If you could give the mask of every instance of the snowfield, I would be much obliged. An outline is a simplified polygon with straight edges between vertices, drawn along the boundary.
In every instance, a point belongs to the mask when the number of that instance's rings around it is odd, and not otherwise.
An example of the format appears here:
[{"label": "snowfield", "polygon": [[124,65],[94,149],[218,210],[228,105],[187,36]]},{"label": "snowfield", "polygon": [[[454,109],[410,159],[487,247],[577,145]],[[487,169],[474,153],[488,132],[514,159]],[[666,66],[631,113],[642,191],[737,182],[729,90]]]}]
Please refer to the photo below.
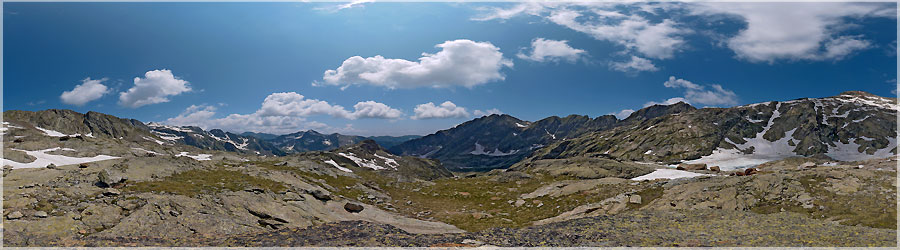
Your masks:
[{"label": "snowfield", "polygon": [[658,169],[651,173],[630,179],[637,181],[645,180],[664,179],[690,178],[702,176],[713,176],[709,174],[701,174],[687,171],[671,169]]},{"label": "snowfield", "polygon": [[342,167],[333,160],[330,159],[330,160],[325,161],[325,163],[329,164],[337,168],[342,171],[352,173],[353,171],[347,168]]},{"label": "snowfield", "polygon": [[191,158],[198,161],[204,161],[211,160],[211,154],[199,154],[195,156],[189,155],[188,152],[181,152],[178,154],[174,156],[178,157],[182,157],[182,156]]},{"label": "snowfield", "polygon": [[3,166],[10,165],[15,169],[20,168],[43,168],[51,164],[58,166],[70,165],[100,161],[121,158],[119,157],[104,155],[99,155],[92,157],[72,157],[61,155],[48,154],[48,152],[59,150],[72,150],[70,149],[63,149],[59,147],[35,151],[31,151],[16,149],[11,149],[14,150],[24,152],[28,155],[32,156],[36,158],[33,162],[27,163],[21,163],[13,161],[7,159],[3,159]]}]

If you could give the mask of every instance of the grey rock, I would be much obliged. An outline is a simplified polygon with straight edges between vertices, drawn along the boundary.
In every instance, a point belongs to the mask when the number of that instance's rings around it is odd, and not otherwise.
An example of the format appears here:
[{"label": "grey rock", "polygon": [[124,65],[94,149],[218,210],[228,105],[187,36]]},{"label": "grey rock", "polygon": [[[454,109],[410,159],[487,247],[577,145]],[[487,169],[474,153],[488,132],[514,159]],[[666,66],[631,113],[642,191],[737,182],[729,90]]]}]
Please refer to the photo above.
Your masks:
[{"label": "grey rock", "polygon": [[641,204],[642,202],[642,197],[639,195],[634,194],[629,197],[629,203],[636,204]]},{"label": "grey rock", "polygon": [[321,190],[312,190],[314,191],[309,191],[309,194],[313,196],[315,198],[322,201],[328,201],[333,199],[330,194],[327,193]]},{"label": "grey rock", "polygon": [[47,212],[42,211],[38,211],[34,213],[34,216],[40,218],[47,218],[49,216]]},{"label": "grey rock", "polygon": [[25,216],[20,212],[19,211],[15,211],[8,214],[6,215],[7,219],[12,220],[20,219],[21,218]]},{"label": "grey rock", "polygon": [[364,208],[362,205],[354,203],[347,203],[344,205],[344,209],[349,212],[354,213],[358,213],[364,210]]},{"label": "grey rock", "polygon": [[121,174],[114,171],[112,171],[108,169],[103,169],[105,170],[99,172],[98,177],[100,184],[107,186],[112,186],[116,184],[121,183],[126,180]]}]

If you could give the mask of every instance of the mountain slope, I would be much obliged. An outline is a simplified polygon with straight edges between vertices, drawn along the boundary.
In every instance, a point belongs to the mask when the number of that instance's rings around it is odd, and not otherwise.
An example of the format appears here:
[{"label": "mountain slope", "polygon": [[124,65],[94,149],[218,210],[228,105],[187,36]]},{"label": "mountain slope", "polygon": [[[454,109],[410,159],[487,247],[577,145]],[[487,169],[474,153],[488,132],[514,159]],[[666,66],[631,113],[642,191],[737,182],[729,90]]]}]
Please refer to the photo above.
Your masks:
[{"label": "mountain slope", "polygon": [[162,140],[156,140],[157,143],[163,144],[167,143],[188,145],[203,149],[246,153],[260,155],[284,155],[285,153],[269,143],[254,137],[244,136],[216,129],[206,131],[198,127],[190,126],[173,126],[160,124],[151,122],[148,125],[154,135],[158,136]]},{"label": "mountain slope", "polygon": [[555,144],[537,152],[531,159],[555,159],[575,157],[607,157],[622,160],[675,163],[685,161],[689,163],[704,163],[729,168],[745,167],[793,156],[815,156],[847,161],[888,157],[896,154],[896,116],[897,108],[896,99],[881,97],[862,92],[845,92],[838,96],[821,98],[806,98],[782,102],[769,102],[729,108],[707,108],[648,119],[626,126],[621,126],[611,130],[591,133]]},{"label": "mountain slope", "polygon": [[439,159],[449,169],[459,171],[477,171],[508,167],[524,158],[536,149],[558,140],[574,137],[586,132],[607,129],[616,125],[618,121],[613,115],[603,116],[592,119],[586,116],[571,115],[563,118],[557,117],[550,117],[534,122],[529,122],[507,115],[498,115],[497,114],[474,119],[447,130],[443,130],[427,136],[405,142],[390,149],[395,154]]}]

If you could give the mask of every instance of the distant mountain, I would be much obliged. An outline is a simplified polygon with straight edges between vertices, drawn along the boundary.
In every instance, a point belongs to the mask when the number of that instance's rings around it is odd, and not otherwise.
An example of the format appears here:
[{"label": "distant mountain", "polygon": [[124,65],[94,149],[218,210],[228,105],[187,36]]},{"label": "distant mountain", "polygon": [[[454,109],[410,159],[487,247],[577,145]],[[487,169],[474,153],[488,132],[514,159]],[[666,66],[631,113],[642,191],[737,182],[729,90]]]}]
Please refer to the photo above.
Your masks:
[{"label": "distant mountain", "polygon": [[[282,135],[269,139],[264,139],[277,147],[284,152],[292,153],[314,151],[318,151],[333,150],[338,148],[355,144],[371,139],[383,147],[390,147],[421,136],[381,136],[367,137],[351,135],[344,135],[336,133],[328,134],[323,134],[313,130],[308,130],[290,134]],[[265,136],[268,134],[262,134]]]},{"label": "distant mountain", "polygon": [[610,115],[598,117],[594,119],[584,116],[572,115],[562,118],[554,116],[534,122],[524,121],[509,115],[499,115],[495,114],[468,121],[453,128],[445,130],[400,144],[391,148],[390,151],[397,154],[439,159],[449,169],[456,171],[480,171],[508,167],[529,155],[536,149],[556,141],[577,136],[584,133],[611,128],[619,122],[615,117]]},{"label": "distant mountain", "polygon": [[366,138],[373,140],[382,147],[386,148],[390,148],[394,146],[398,145],[404,142],[423,137],[418,135],[407,135],[403,136],[371,136]]},{"label": "distant mountain", "polygon": [[266,140],[270,140],[275,138],[279,136],[277,135],[265,133],[246,132],[239,134],[242,136],[255,137],[259,139]]},{"label": "distant mountain", "polygon": [[[593,132],[555,143],[535,153],[531,160],[568,158],[575,157],[604,157],[620,160],[671,163],[685,162],[718,165],[724,168],[739,168],[794,156],[806,156],[848,161],[895,156],[897,149],[897,100],[856,91],[843,93],[837,96],[821,98],[805,98],[782,102],[768,102],[730,108],[706,108],[702,109],[678,108],[684,112],[645,119],[628,126],[620,126],[610,130]],[[648,110],[642,114],[655,113]]]},{"label": "distant mountain", "polygon": [[270,143],[255,137],[245,136],[223,131],[219,129],[214,129],[206,131],[198,127],[190,126],[174,126],[152,123],[147,124],[152,133],[160,138],[156,143],[174,143],[192,146],[203,149],[228,151],[233,152],[240,152],[261,155],[285,155],[285,152],[274,146]]}]

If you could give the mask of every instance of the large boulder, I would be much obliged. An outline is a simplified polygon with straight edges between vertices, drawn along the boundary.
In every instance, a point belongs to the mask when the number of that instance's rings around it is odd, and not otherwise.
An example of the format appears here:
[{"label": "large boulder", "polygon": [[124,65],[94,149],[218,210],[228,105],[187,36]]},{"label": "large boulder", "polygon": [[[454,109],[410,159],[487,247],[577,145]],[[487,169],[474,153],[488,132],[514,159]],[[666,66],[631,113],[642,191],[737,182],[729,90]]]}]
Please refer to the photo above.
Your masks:
[{"label": "large boulder", "polygon": [[707,169],[707,165],[705,164],[693,164],[681,163],[683,164],[679,164],[677,168],[679,170],[705,170]]},{"label": "large boulder", "polygon": [[349,212],[352,213],[358,213],[362,211],[363,211],[364,207],[362,205],[354,203],[349,203],[349,202],[344,205],[344,209]]},{"label": "large boulder", "polygon": [[106,187],[112,187],[124,182],[127,179],[121,175],[122,174],[108,169],[100,171],[98,177],[100,185]]}]

